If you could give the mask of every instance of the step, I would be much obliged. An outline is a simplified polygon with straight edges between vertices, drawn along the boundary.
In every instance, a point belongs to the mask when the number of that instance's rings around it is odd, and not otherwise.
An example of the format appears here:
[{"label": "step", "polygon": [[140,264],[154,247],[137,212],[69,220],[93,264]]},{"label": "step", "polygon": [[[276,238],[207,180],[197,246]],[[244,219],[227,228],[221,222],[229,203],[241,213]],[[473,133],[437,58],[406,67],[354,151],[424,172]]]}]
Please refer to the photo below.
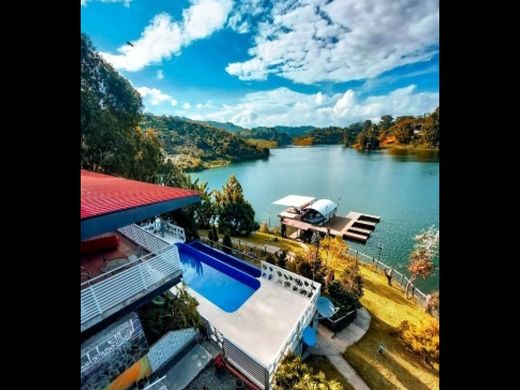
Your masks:
[{"label": "step", "polygon": [[349,231],[345,232],[343,236],[348,239],[351,239],[360,241],[365,242],[369,237],[365,235],[354,233],[353,233]]},{"label": "step", "polygon": [[351,228],[347,229],[348,232],[361,233],[361,234],[370,235],[372,231],[370,230],[357,227],[349,227]]},{"label": "step", "polygon": [[371,215],[365,214],[361,214],[359,218],[361,220],[369,221],[374,222],[379,222],[380,220],[380,216]]},{"label": "step", "polygon": [[373,230],[376,226],[376,223],[374,222],[363,221],[358,219],[356,222],[354,222],[353,226],[357,226],[360,225],[363,227],[367,227]]},{"label": "step", "polygon": [[169,390],[183,390],[197,377],[212,360],[212,356],[201,344],[196,344],[180,359],[178,363],[173,366],[165,375],[169,384],[170,384]]}]

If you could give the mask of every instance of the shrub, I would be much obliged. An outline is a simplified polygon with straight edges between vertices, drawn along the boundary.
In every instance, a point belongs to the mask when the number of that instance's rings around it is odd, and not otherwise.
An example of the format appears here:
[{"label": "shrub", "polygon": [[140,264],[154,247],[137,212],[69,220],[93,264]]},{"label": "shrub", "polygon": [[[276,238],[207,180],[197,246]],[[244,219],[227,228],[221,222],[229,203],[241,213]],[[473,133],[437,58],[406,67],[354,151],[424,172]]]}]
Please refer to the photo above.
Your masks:
[{"label": "shrub", "polygon": [[263,222],[261,222],[259,226],[259,227],[258,231],[262,233],[270,233],[267,223]]},{"label": "shrub", "polygon": [[223,245],[224,247],[222,248],[224,252],[228,253],[228,254],[232,252],[229,248],[233,248],[232,241],[230,236],[227,232],[224,236],[223,241]]},{"label": "shrub", "polygon": [[439,324],[437,320],[431,320],[426,324],[422,324],[418,326],[411,324],[407,321],[402,321],[399,327],[399,331],[400,337],[406,347],[416,354],[423,357],[428,364],[439,363]]},{"label": "shrub", "polygon": [[322,372],[316,372],[301,360],[301,358],[291,353],[286,355],[276,370],[274,377],[274,389],[279,390],[303,390],[312,389],[335,390],[339,390],[343,389],[342,385],[338,382],[334,380],[327,380]]}]

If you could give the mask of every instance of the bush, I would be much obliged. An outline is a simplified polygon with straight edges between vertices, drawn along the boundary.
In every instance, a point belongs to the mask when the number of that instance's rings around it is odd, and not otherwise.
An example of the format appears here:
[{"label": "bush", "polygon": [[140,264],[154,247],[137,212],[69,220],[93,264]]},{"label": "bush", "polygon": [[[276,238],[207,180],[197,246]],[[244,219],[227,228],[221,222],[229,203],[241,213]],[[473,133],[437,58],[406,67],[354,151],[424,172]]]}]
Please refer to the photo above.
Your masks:
[{"label": "bush", "polygon": [[301,358],[291,353],[286,355],[276,370],[274,377],[274,384],[273,388],[277,390],[303,390],[312,389],[335,390],[339,390],[343,389],[342,385],[338,382],[334,380],[327,380],[322,372],[316,372],[301,360]]},{"label": "bush", "polygon": [[232,253],[231,249],[227,249],[229,248],[233,248],[232,241],[230,236],[227,232],[224,236],[223,241],[223,251],[229,254]]},{"label": "bush", "polygon": [[270,233],[267,223],[263,222],[261,222],[259,226],[259,227],[258,231],[262,233]]},{"label": "bush", "polygon": [[418,326],[411,324],[407,321],[402,321],[399,327],[399,333],[401,339],[407,348],[416,354],[423,357],[428,364],[439,363],[439,324],[437,320],[431,320],[426,325],[422,324]]},{"label": "bush", "polygon": [[[358,297],[350,292],[343,284],[340,280],[334,280],[328,283],[327,290],[328,295],[334,305],[340,309],[328,320],[323,320],[322,323],[330,329],[335,332],[341,331],[355,319],[356,315],[356,309],[361,307]],[[338,322],[337,320],[341,318]]]},{"label": "bush", "polygon": [[193,327],[200,327],[201,323],[201,319],[197,309],[198,301],[189,295],[184,287],[180,288],[178,298],[169,292],[162,295],[164,303],[159,306],[151,302],[143,306],[139,311],[139,315],[148,343],[152,344],[156,341],[168,331]]}]

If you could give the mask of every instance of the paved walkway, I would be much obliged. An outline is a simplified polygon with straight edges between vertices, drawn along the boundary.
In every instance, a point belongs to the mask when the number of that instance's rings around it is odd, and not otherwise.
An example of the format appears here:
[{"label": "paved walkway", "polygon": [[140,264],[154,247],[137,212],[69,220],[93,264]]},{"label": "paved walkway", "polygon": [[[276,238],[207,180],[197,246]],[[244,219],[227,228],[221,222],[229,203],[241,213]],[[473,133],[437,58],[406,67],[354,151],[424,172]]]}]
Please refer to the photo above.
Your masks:
[{"label": "paved walkway", "polygon": [[321,324],[318,327],[318,344],[312,354],[327,356],[330,361],[356,390],[371,390],[363,380],[343,357],[342,354],[345,349],[361,339],[368,329],[370,324],[371,316],[365,308],[357,309],[357,315],[355,320],[348,326],[340,332],[335,334]]}]

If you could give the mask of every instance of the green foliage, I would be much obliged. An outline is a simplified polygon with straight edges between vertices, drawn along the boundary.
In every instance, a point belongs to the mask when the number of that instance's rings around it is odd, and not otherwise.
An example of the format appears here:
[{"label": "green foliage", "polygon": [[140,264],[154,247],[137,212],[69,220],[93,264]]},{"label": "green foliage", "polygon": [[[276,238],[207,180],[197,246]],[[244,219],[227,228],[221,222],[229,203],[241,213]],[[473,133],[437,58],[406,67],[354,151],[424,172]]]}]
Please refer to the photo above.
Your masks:
[{"label": "green foliage", "polygon": [[437,107],[435,111],[424,119],[422,129],[422,141],[430,147],[435,148],[439,148],[440,140],[439,115],[439,107]]},{"label": "green foliage", "polygon": [[310,140],[310,143],[315,145],[326,144],[340,144],[345,143],[345,137],[347,133],[345,129],[338,127],[331,127],[325,128],[317,128],[306,134],[302,136],[296,137],[292,140],[294,144],[301,145],[308,144],[308,140]]},{"label": "green foliage", "polygon": [[224,236],[223,241],[223,251],[227,253],[232,253],[231,249],[227,249],[229,248],[233,248],[233,246],[231,238],[229,234],[227,232]]},{"label": "green foliage", "polygon": [[140,126],[153,128],[157,130],[164,145],[165,152],[170,155],[181,168],[188,170],[193,170],[211,166],[214,163],[245,161],[269,157],[269,150],[265,148],[259,148],[246,142],[236,135],[200,122],[169,116],[158,116],[145,113]]},{"label": "green foliage", "polygon": [[139,315],[146,336],[149,344],[152,344],[168,331],[201,326],[201,319],[197,309],[198,303],[196,299],[190,296],[184,287],[181,287],[177,297],[168,292],[160,296],[163,303],[159,305],[152,302],[145,304],[139,311]]},{"label": "green foliage", "polygon": [[439,363],[440,354],[439,345],[439,324],[437,320],[431,319],[426,325],[422,324],[419,327],[406,321],[402,321],[399,327],[399,332],[401,339],[407,348],[424,358],[426,362],[430,364],[435,363]]},{"label": "green foliage", "polygon": [[301,360],[301,358],[291,353],[286,355],[276,370],[274,377],[274,390],[305,390],[312,389],[335,390],[342,390],[343,386],[338,382],[334,380],[327,380],[322,372],[316,372]]},{"label": "green foliage", "polygon": [[[155,137],[152,133],[136,131],[141,117],[142,109],[142,102],[139,93],[132,87],[130,83],[101,58],[86,35],[81,33],[81,102],[80,115],[81,137],[81,167],[90,170],[115,174],[131,178],[148,179],[153,175],[160,148]],[[151,158],[150,167],[146,166],[139,167],[144,157]]]},{"label": "green foliage", "polygon": [[238,133],[241,137],[245,138],[260,139],[272,141],[276,142],[278,146],[282,146],[287,145],[291,143],[291,139],[287,133],[276,129],[271,127],[257,127],[251,130],[243,130]]},{"label": "green foliage", "polygon": [[383,115],[380,119],[379,126],[381,131],[384,132],[389,129],[391,128],[394,123],[394,118],[390,115]]},{"label": "green foliage", "polygon": [[218,216],[219,230],[222,232],[226,232],[232,235],[249,235],[255,228],[255,224],[254,219],[255,213],[250,203],[245,200],[243,196],[242,187],[234,175],[232,175],[223,187],[221,191],[215,191],[215,197],[216,207]]},{"label": "green foliage", "polygon": [[376,127],[372,125],[371,121],[365,121],[363,125],[363,130],[358,134],[355,142],[358,149],[365,150],[374,150],[379,148],[379,133]]},{"label": "green foliage", "polygon": [[289,270],[312,280],[323,283],[324,278],[328,271],[328,270],[322,261],[319,251],[315,246],[310,246],[305,249],[296,250],[295,253],[294,260],[289,263]]}]

